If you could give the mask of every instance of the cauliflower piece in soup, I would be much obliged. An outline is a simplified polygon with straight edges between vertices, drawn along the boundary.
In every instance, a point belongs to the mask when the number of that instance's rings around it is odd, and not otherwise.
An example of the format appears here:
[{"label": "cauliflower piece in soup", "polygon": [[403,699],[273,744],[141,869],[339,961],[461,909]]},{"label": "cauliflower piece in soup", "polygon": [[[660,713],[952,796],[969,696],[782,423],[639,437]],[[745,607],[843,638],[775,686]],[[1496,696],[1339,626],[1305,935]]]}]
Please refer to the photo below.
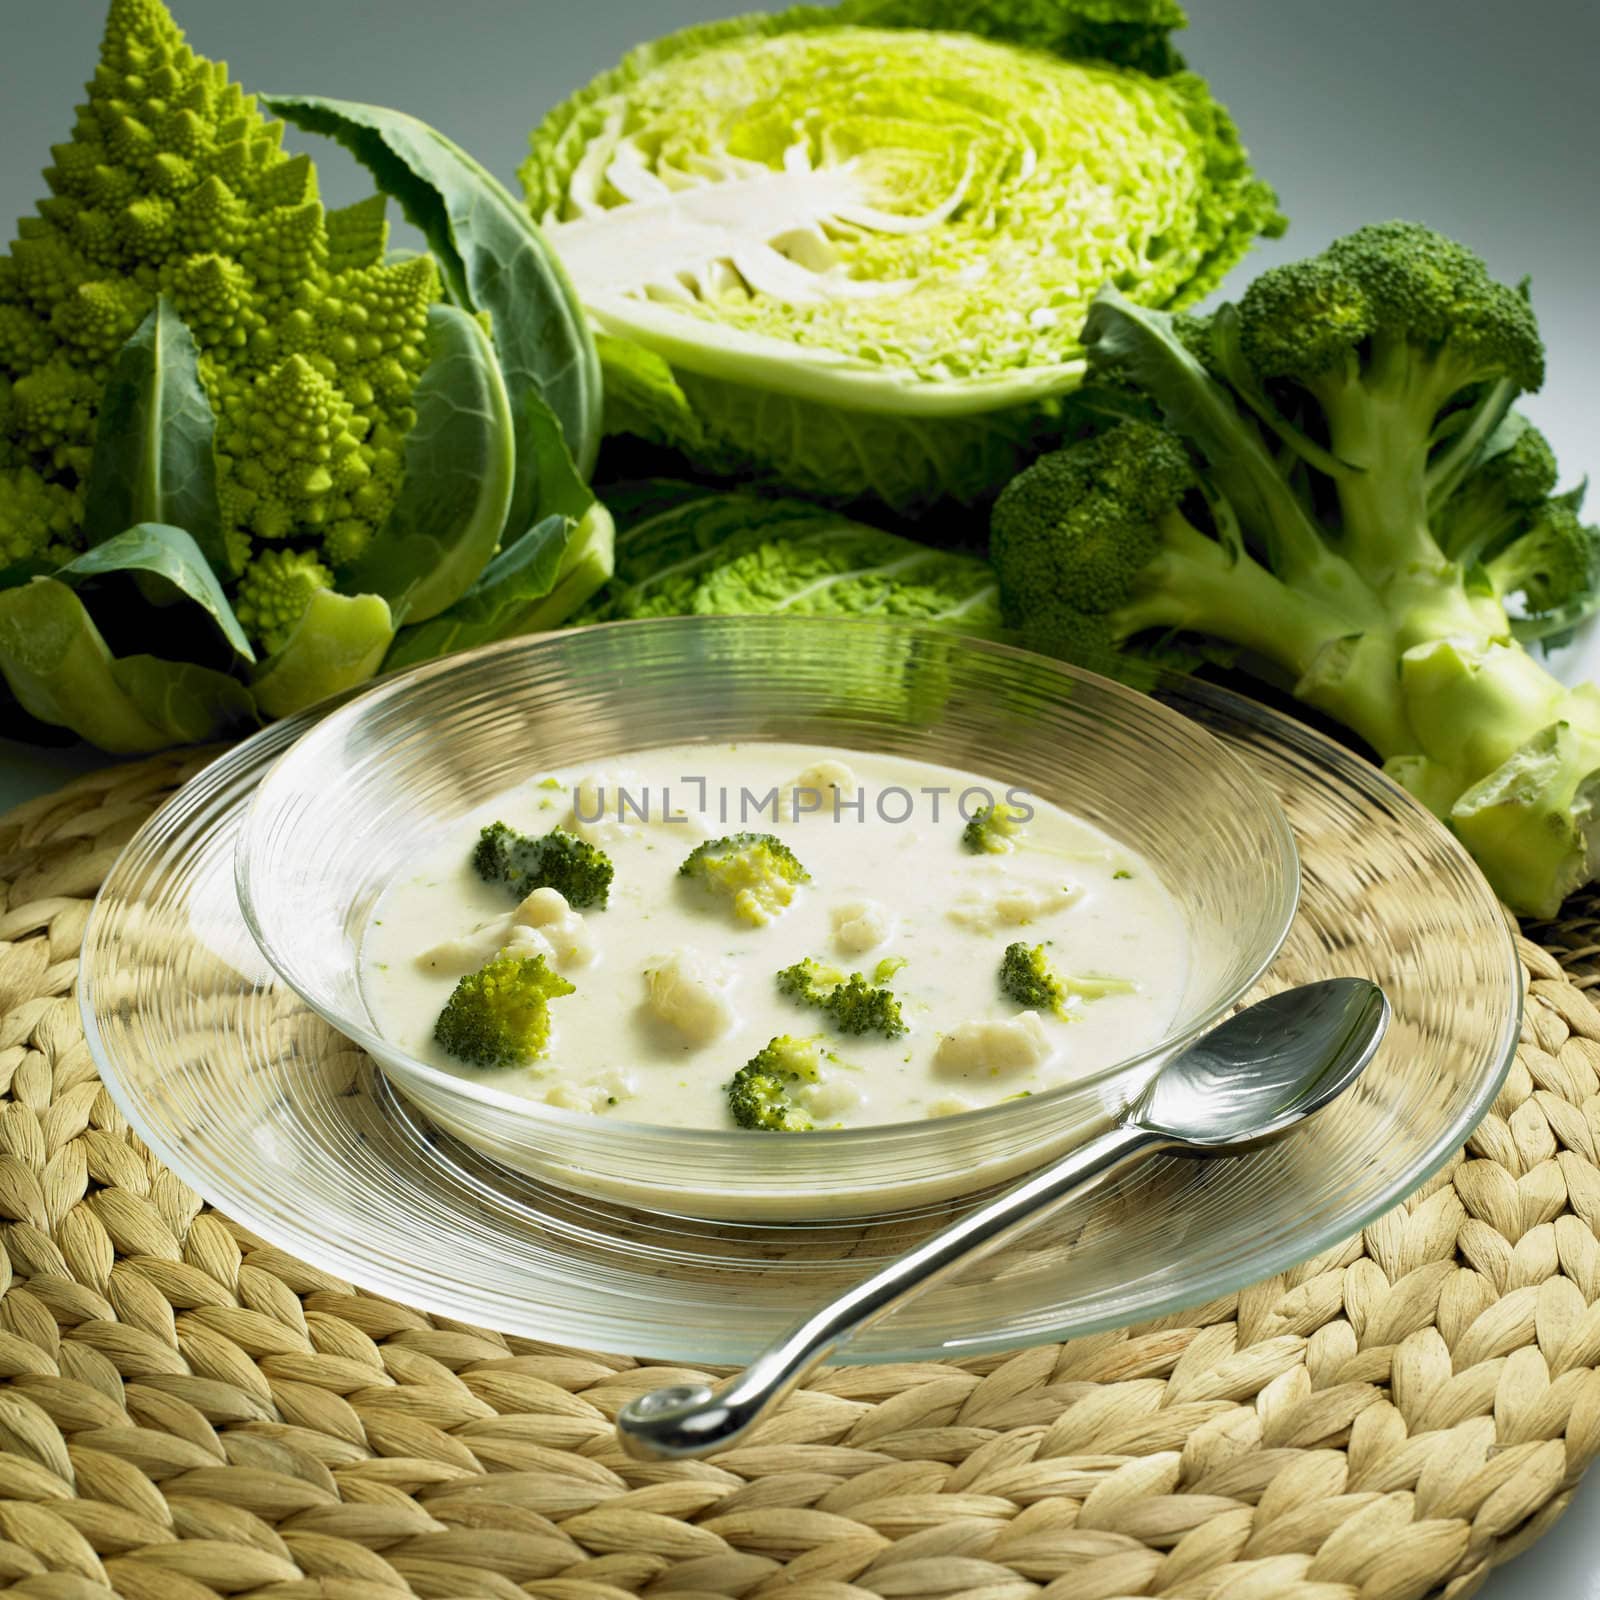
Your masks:
[{"label": "cauliflower piece in soup", "polygon": [[635,1083],[629,1075],[614,1068],[583,1084],[575,1084],[563,1081],[553,1084],[544,1094],[545,1103],[561,1108],[596,1113],[604,1112],[624,1103],[635,1093]]},{"label": "cauliflower piece in soup", "polygon": [[647,779],[636,771],[626,769],[611,773],[592,773],[578,780],[571,789],[571,809],[560,826],[602,849],[659,829],[694,842],[709,836],[709,825],[695,803],[700,797],[696,784]]},{"label": "cauliflower piece in soup", "polygon": [[1009,882],[992,891],[969,890],[951,905],[947,915],[958,924],[986,932],[1006,927],[1025,926],[1073,906],[1082,898],[1083,890],[1077,886],[1051,883]]},{"label": "cauliflower piece in soup", "polygon": [[972,1020],[959,1025],[941,1038],[934,1054],[934,1065],[941,1073],[963,1076],[998,1076],[1030,1071],[1044,1063],[1051,1056],[1051,1043],[1039,1014],[1030,1010],[1005,1020]]},{"label": "cauliflower piece in soup", "polygon": [[877,947],[886,942],[892,932],[893,922],[891,914],[881,903],[871,900],[856,900],[834,907],[830,913],[835,945],[845,955],[859,954]]},{"label": "cauliflower piece in soup", "polygon": [[[424,972],[457,977],[482,967],[506,946],[510,936],[511,918],[502,916],[480,924],[467,934],[442,941],[420,952],[415,959],[416,968]],[[530,949],[522,953],[529,955],[544,953],[549,960],[554,954],[554,950],[545,945],[543,950]]]},{"label": "cauliflower piece in soup", "polygon": [[559,891],[550,887],[542,887],[533,891],[521,902],[511,917],[514,925],[513,942],[541,942],[551,953],[550,958],[558,969],[588,966],[595,958],[597,951],[590,925],[582,914],[574,910]]},{"label": "cauliflower piece in soup", "polygon": [[805,1107],[819,1124],[829,1123],[852,1110],[860,1103],[861,1095],[855,1085],[836,1077],[814,1084],[803,1084],[796,1086],[793,1092],[795,1100]]},{"label": "cauliflower piece in soup", "polygon": [[832,821],[841,802],[854,799],[859,786],[856,774],[846,763],[835,759],[824,759],[807,767],[780,793],[780,820],[799,821],[812,814]]},{"label": "cauliflower piece in soup", "polygon": [[660,1022],[671,1028],[690,1046],[706,1045],[729,1031],[735,1022],[735,1013],[728,994],[730,980],[725,968],[693,950],[682,950],[644,971],[647,1010]]}]

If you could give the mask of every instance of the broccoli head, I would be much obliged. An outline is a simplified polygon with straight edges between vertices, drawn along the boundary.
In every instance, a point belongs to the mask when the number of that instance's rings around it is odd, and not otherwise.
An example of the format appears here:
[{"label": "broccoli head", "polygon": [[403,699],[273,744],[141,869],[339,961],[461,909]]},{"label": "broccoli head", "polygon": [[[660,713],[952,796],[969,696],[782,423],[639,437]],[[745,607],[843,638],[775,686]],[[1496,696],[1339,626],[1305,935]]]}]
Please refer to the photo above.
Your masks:
[{"label": "broccoli head", "polygon": [[1479,406],[1499,408],[1516,392],[1536,390],[1544,381],[1544,349],[1526,293],[1493,279],[1476,253],[1419,223],[1389,222],[1358,229],[1312,259],[1271,269],[1249,286],[1237,307],[1237,341],[1242,364],[1228,368],[1245,393],[1261,385],[1286,414],[1295,413],[1298,392],[1314,399],[1316,412],[1304,429],[1324,442],[1341,487],[1341,548],[1375,583],[1437,554],[1438,544],[1412,495],[1424,493],[1443,414],[1465,391],[1476,390]]},{"label": "broccoli head", "polygon": [[807,957],[776,974],[779,992],[801,1004],[810,1005],[826,1013],[840,1032],[856,1035],[876,1032],[889,1039],[908,1032],[898,1000],[887,987],[874,987],[860,972],[848,974]]},{"label": "broccoli head", "polygon": [[482,1068],[509,1068],[536,1060],[546,1053],[550,1040],[549,1000],[573,993],[574,985],[551,970],[542,954],[531,957],[501,955],[459,981],[437,1020],[434,1038],[447,1052],[469,1065]]},{"label": "broccoli head", "polygon": [[[1202,634],[1249,650],[1300,677],[1310,672],[1329,643],[1362,631],[1363,621],[1330,598],[1285,584],[1251,555],[1229,504],[1201,492],[1196,470],[1180,439],[1166,428],[1140,421],[1122,421],[1106,431],[1040,458],[1004,488],[991,513],[991,555],[999,575],[1007,619],[1032,647],[1111,675],[1147,682],[1138,665],[1149,657],[1123,652],[1130,640],[1166,642],[1174,635]],[[1359,721],[1351,724],[1370,738],[1374,732]]]},{"label": "broccoli head", "polygon": [[816,1041],[783,1035],[772,1038],[725,1086],[730,1114],[738,1127],[765,1131],[794,1132],[814,1131],[813,1115],[793,1098],[796,1087],[819,1081],[821,1053]]},{"label": "broccoli head", "polygon": [[979,807],[967,821],[961,835],[963,846],[971,853],[1007,853],[1015,849],[1015,840],[1022,830],[1022,815],[1020,809],[998,802],[990,805]]},{"label": "broccoli head", "polygon": [[1005,995],[1024,1008],[1037,1011],[1050,1010],[1064,1016],[1068,1008],[1067,996],[1049,961],[1043,944],[1030,947],[1020,941],[1009,944],[1004,951],[998,973],[1000,986]]},{"label": "broccoli head", "polygon": [[1241,349],[1260,379],[1290,378],[1337,402],[1350,385],[1402,395],[1421,388],[1414,401],[1435,412],[1467,385],[1506,377],[1522,390],[1536,390],[1543,382],[1545,350],[1526,295],[1491,278],[1482,259],[1466,247],[1419,223],[1394,221],[1365,226],[1333,242],[1320,256],[1267,270],[1249,286],[1239,303]]},{"label": "broccoli head", "polygon": [[[1109,286],[1097,295],[1084,330],[1091,390],[1113,396],[1096,428],[1039,459],[1003,490],[993,509],[990,541],[1006,618],[1034,646],[1140,683],[1190,649],[1230,651],[1239,664],[1342,723],[1375,750],[1392,776],[1454,827],[1514,909],[1550,916],[1600,859],[1600,696],[1562,686],[1519,643],[1560,634],[1600,607],[1600,536],[1579,520],[1576,495],[1556,496],[1549,446],[1511,408],[1517,393],[1542,381],[1544,353],[1526,292],[1494,281],[1472,251],[1415,223],[1387,223],[1359,230],[1311,260],[1270,270],[1204,324],[1139,307]],[[1505,601],[1521,597],[1515,623]]]},{"label": "broccoli head", "polygon": [[1498,601],[1520,600],[1520,614],[1511,622],[1514,635],[1525,642],[1562,637],[1600,607],[1600,531],[1582,521],[1583,488],[1557,495],[1557,464],[1547,440],[1526,418],[1514,411],[1506,415],[1483,445],[1477,460],[1437,507],[1433,518],[1444,553],[1467,570],[1469,586],[1486,581]]},{"label": "broccoli head", "polygon": [[498,820],[483,828],[471,856],[474,869],[485,882],[503,884],[518,901],[538,888],[555,888],[575,909],[605,908],[615,869],[608,855],[583,839],[558,827],[542,837],[526,836]]},{"label": "broccoli head", "polygon": [[679,867],[680,876],[698,881],[710,892],[728,901],[741,921],[764,926],[792,903],[797,886],[810,880],[810,875],[788,846],[771,834],[744,832],[704,842],[694,848]]}]

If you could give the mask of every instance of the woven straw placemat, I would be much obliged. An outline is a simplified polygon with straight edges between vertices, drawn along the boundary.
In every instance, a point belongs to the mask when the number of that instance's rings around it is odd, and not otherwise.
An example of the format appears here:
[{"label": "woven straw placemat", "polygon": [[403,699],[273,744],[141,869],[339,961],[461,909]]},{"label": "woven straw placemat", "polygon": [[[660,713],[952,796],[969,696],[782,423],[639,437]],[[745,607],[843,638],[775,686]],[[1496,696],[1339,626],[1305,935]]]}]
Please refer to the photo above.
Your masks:
[{"label": "woven straw placemat", "polygon": [[1519,1056],[1493,1112],[1452,1166],[1356,1240],[1241,1293],[1135,1329],[960,1363],[849,1367],[822,1373],[744,1444],[709,1463],[639,1465],[617,1449],[610,1418],[630,1395],[701,1374],[506,1337],[374,1298],[291,1259],[215,1213],[147,1153],[97,1080],[71,994],[91,896],[123,843],[198,760],[172,757],[104,770],[0,819],[0,1589],[50,1600],[208,1600],[211,1595],[616,1600],[626,1596],[784,1600],[1108,1600],[1125,1595],[1227,1600],[1389,1600],[1462,1595],[1552,1525],[1600,1443],[1600,1017],[1583,990],[1599,979],[1600,917],[1585,905],[1521,945],[1531,990]]}]

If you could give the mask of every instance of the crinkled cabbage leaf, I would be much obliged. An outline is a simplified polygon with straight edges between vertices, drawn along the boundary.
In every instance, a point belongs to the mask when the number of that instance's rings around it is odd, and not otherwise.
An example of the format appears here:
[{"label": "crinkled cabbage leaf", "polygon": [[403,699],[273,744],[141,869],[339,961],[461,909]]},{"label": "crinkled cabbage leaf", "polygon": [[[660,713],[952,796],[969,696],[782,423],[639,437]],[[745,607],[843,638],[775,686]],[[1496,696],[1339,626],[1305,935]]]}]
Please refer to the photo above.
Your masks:
[{"label": "crinkled cabbage leaf", "polygon": [[926,546],[812,503],[747,493],[712,493],[691,485],[652,482],[610,490],[607,504],[622,523],[615,539],[615,578],[574,621],[585,622],[680,615],[769,614],[877,617],[937,624],[982,637],[1002,635],[997,579],[986,561],[974,554]]}]

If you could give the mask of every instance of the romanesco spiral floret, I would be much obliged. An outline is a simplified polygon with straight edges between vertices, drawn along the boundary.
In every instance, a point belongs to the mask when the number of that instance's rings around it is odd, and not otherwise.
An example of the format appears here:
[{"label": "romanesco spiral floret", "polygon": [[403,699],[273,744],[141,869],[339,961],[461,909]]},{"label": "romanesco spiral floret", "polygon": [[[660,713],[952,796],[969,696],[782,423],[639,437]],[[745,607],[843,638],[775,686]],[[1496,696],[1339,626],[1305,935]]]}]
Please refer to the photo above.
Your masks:
[{"label": "romanesco spiral floret", "polygon": [[333,575],[313,554],[286,548],[269,548],[251,560],[245,569],[234,599],[235,614],[250,636],[268,655],[282,649],[316,591],[332,586]]},{"label": "romanesco spiral floret", "polygon": [[92,377],[57,358],[17,379],[11,390],[9,418],[19,444],[26,451],[58,468],[75,462],[81,455],[86,456],[93,434],[93,420],[100,389]]},{"label": "romanesco spiral floret", "polygon": [[80,512],[74,493],[57,485],[46,482],[28,466],[12,471],[0,471],[0,571],[27,561],[43,560],[55,563],[71,558],[69,542],[75,531]]},{"label": "romanesco spiral floret", "polygon": [[374,265],[382,261],[388,244],[388,225],[385,197],[374,195],[344,208],[326,213],[330,269],[337,272]]},{"label": "romanesco spiral floret", "polygon": [[169,285],[176,308],[199,345],[211,349],[240,348],[265,327],[265,320],[255,306],[249,276],[239,263],[215,253],[187,256],[171,274]]},{"label": "romanesco spiral floret", "polygon": [[197,253],[213,252],[231,256],[239,250],[246,232],[248,212],[244,203],[221,177],[213,175],[204,179],[178,203],[176,214],[176,240],[179,250]]},{"label": "romanesco spiral floret", "polygon": [[148,313],[148,295],[134,283],[116,280],[81,282],[73,292],[55,305],[50,318],[50,329],[67,349],[75,363],[95,377],[103,377],[115,355]]},{"label": "romanesco spiral floret", "polygon": [[[197,57],[160,0],[111,0],[100,59],[68,141],[53,147],[46,178],[52,193],[19,225],[10,256],[0,256],[0,382],[10,393],[0,412],[0,464],[30,467],[78,508],[106,379],[117,352],[166,292],[200,348],[201,373],[218,420],[218,489],[226,546],[242,560],[252,537],[326,539],[323,555],[339,567],[356,560],[393,507],[415,386],[424,368],[426,314],[440,293],[436,269],[426,256],[386,266],[384,206],[379,196],[327,216],[311,159],[281,150],[282,125],[268,122],[219,65]],[[30,530],[30,546],[81,548],[81,513],[62,537],[56,499],[49,526]]]},{"label": "romanesco spiral floret", "polygon": [[221,437],[219,462],[230,462],[241,483],[256,496],[249,527],[257,536],[272,539],[317,529],[329,520],[333,497],[357,487],[371,474],[360,452],[364,421],[324,373],[302,356],[295,354],[260,379],[236,409],[238,422]]},{"label": "romanesco spiral floret", "polygon": [[0,369],[21,376],[44,364],[56,350],[59,342],[46,323],[21,305],[0,303]]}]

